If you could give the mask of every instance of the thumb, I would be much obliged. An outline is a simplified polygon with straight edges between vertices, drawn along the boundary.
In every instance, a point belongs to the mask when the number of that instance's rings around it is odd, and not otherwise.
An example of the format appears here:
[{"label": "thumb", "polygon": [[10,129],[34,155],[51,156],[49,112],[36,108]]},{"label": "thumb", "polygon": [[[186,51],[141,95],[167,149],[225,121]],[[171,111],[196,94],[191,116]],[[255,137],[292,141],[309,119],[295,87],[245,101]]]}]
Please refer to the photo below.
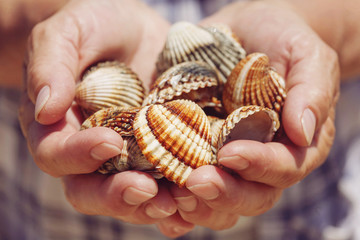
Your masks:
[{"label": "thumb", "polygon": [[52,124],[64,117],[65,114],[71,105],[75,94],[75,79],[78,73],[78,56],[76,44],[78,36],[77,27],[69,27],[74,24],[71,19],[63,19],[63,21],[55,21],[51,18],[35,26],[30,36],[29,41],[27,54],[25,58],[26,70],[25,76],[27,89],[29,97],[35,105],[35,119],[42,124]]},{"label": "thumb", "polygon": [[285,103],[282,115],[282,120],[285,131],[288,137],[296,144],[300,146],[310,146],[317,131],[321,127],[326,120],[333,112],[338,97],[339,89],[339,67],[336,53],[319,40],[319,44],[314,44],[312,48],[306,43],[302,43],[307,46],[299,45],[293,50],[292,54],[294,57],[291,62],[289,67],[290,71],[287,77],[288,94]]}]

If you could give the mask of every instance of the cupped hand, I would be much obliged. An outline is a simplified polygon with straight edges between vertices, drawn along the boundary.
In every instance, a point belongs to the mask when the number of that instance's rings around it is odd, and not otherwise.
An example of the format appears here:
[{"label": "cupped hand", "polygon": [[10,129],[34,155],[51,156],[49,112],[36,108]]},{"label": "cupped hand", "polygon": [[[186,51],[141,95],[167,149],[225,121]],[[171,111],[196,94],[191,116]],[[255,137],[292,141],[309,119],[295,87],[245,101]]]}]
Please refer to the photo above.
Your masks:
[{"label": "cupped hand", "polygon": [[119,154],[123,144],[122,139],[116,132],[105,128],[96,128],[79,131],[83,119],[77,107],[73,104],[75,85],[86,68],[101,60],[117,60],[124,62],[134,70],[148,87],[155,67],[156,58],[164,43],[169,24],[144,4],[138,1],[130,0],[85,1],[72,1],[57,13],[34,28],[31,35],[25,65],[25,90],[19,114],[22,129],[33,157],[40,169],[55,177],[62,177],[64,190],[69,201],[81,213],[112,216],[133,223],[153,223],[176,213],[176,205],[169,192],[165,187],[159,186],[151,176],[134,171],[125,172],[109,176],[93,173],[99,166],[109,158]]},{"label": "cupped hand", "polygon": [[334,124],[334,114],[339,88],[339,70],[337,57],[334,51],[327,46],[307,24],[305,20],[298,16],[291,6],[284,1],[252,1],[231,4],[203,21],[202,24],[223,23],[229,25],[239,38],[247,52],[262,52],[268,55],[272,66],[286,79],[287,97],[283,109],[281,122],[285,133],[278,141],[265,143],[244,140],[234,141],[222,147],[218,154],[219,163],[235,172],[234,175],[213,166],[204,166],[197,169],[190,175],[186,184],[187,190],[174,187],[172,191],[178,206],[180,215],[188,222],[209,227],[215,229],[222,229],[231,227],[239,216],[252,216],[260,214],[268,210],[276,203],[284,189],[293,185],[301,180],[324,162],[332,145],[335,131]]}]

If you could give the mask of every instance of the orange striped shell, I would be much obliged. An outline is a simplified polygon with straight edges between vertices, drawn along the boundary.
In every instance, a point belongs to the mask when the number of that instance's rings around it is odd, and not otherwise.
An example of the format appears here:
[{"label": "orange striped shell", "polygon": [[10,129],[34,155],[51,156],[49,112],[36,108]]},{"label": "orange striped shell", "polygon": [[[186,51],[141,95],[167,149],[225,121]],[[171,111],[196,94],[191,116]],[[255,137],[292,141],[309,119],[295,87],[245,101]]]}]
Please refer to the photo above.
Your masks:
[{"label": "orange striped shell", "polygon": [[225,85],[223,95],[223,104],[227,112],[230,113],[241,106],[254,105],[261,106],[276,110],[280,114],[286,97],[285,82],[281,76],[270,67],[269,59],[264,53],[254,53],[248,55],[245,59],[241,60],[232,71]]},{"label": "orange striped shell", "polygon": [[138,144],[142,152],[145,156],[156,168],[160,172],[169,180],[174,182],[180,186],[184,186],[187,179],[193,169],[210,163],[212,158],[211,143],[210,126],[207,117],[203,111],[198,105],[191,101],[185,100],[176,100],[162,104],[149,105],[143,108],[136,116],[134,123],[134,134]]}]

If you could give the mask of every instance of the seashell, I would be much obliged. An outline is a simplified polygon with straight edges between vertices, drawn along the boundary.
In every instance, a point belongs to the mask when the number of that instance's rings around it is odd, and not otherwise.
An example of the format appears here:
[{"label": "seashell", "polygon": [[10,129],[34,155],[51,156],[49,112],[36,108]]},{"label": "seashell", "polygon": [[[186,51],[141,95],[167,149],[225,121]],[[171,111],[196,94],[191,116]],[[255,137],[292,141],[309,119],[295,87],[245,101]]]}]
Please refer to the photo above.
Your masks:
[{"label": "seashell", "polygon": [[145,157],[138,146],[135,138],[133,135],[133,122],[137,113],[139,112],[140,108],[111,107],[106,109],[99,110],[84,121],[81,127],[81,130],[99,126],[110,128],[112,129],[122,136],[123,140],[123,148],[120,154],[110,159],[101,166],[97,171],[103,174],[115,173],[130,170],[137,170],[151,173],[156,178],[161,178],[162,176]]},{"label": "seashell", "polygon": [[275,111],[265,107],[252,105],[248,106],[244,106],[237,109],[228,115],[221,129],[220,135],[218,138],[218,142],[214,143],[218,150],[225,144],[231,141],[243,139],[249,140],[253,140],[263,142],[268,142],[272,140],[276,131],[280,128],[280,123],[278,115]]},{"label": "seashell", "polygon": [[240,60],[245,57],[245,52],[241,45],[232,38],[230,40],[229,34],[225,34],[220,30],[214,32],[215,27],[211,28],[211,32],[205,28],[186,22],[179,22],[174,24],[173,24],[169,31],[163,50],[160,54],[156,65],[159,73],[163,72],[170,68],[170,67],[182,62],[193,61],[203,61],[219,71],[219,75],[221,83],[225,83],[227,78],[231,71]]},{"label": "seashell", "polygon": [[210,125],[206,115],[200,107],[192,101],[186,100],[175,100],[162,104],[150,105],[143,107],[135,117],[134,126],[134,132],[138,145],[148,161],[152,163],[156,168],[160,172],[169,180],[174,182],[181,187],[185,185],[186,180],[194,168],[210,163],[212,159]]},{"label": "seashell", "polygon": [[81,82],[76,87],[75,101],[80,105],[86,117],[101,109],[113,106],[136,107],[140,107],[144,99],[145,91],[141,81],[136,74],[128,67],[124,64],[116,61],[110,61],[108,62],[102,62],[93,67],[90,68],[84,75]]},{"label": "seashell", "polygon": [[247,57],[239,62],[233,70],[228,79],[225,85],[223,95],[223,104],[227,112],[230,113],[241,106],[252,105],[256,105],[270,108],[275,110],[280,114],[286,97],[285,82],[283,78],[269,66],[269,59],[264,53],[254,53],[247,56]]},{"label": "seashell", "polygon": [[170,68],[158,77],[149,94],[144,100],[143,106],[144,105],[159,103],[163,103],[167,101],[178,99],[188,99],[197,103],[200,107],[215,106],[219,106],[219,101],[215,101],[220,98],[220,92],[216,93],[218,84],[218,76],[216,71],[209,65],[203,62],[185,62],[176,65]]},{"label": "seashell", "polygon": [[118,133],[122,136],[133,136],[133,122],[137,113],[140,109],[140,108],[131,107],[133,108],[125,107],[111,107],[109,108],[101,109],[89,117],[82,123],[81,130],[82,130],[94,127],[107,127],[112,129]]},{"label": "seashell", "polygon": [[224,126],[225,119],[223,119],[213,116],[207,116],[210,124],[211,138],[211,145],[213,154],[213,158],[211,164],[216,165],[217,165],[218,162],[216,156],[219,149],[218,145],[220,134],[222,130],[223,124]]},{"label": "seashell", "polygon": [[136,140],[134,136],[123,136],[123,147],[120,154],[110,159],[101,166],[97,171],[103,174],[108,174],[126,171],[129,170],[136,170],[146,172],[151,174],[154,178],[159,179],[163,177],[163,175],[157,171],[153,165],[145,158],[137,144]]}]

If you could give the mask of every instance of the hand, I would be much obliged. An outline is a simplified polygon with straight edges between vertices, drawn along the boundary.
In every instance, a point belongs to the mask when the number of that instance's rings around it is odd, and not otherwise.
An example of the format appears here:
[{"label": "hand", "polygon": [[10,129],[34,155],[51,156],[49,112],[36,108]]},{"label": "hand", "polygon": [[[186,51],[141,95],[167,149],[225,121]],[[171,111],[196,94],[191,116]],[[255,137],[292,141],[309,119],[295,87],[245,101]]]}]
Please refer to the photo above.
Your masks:
[{"label": "hand", "polygon": [[232,4],[205,20],[202,24],[207,25],[213,23],[224,23],[229,25],[239,37],[248,53],[255,52],[263,52],[269,56],[271,63],[281,75],[285,77],[288,92],[282,115],[282,124],[286,134],[283,138],[276,142],[263,143],[243,140],[230,142],[218,152],[219,163],[235,171],[235,176],[213,166],[204,166],[197,169],[190,175],[186,184],[188,190],[173,188],[172,193],[175,197],[180,214],[184,220],[194,224],[206,226],[215,229],[222,229],[231,227],[240,215],[251,216],[260,214],[270,209],[280,197],[283,189],[289,187],[303,179],[313,170],[324,162],[332,145],[335,131],[334,126],[334,112],[339,90],[339,68],[336,54],[317,35],[290,7],[282,5],[283,1],[274,2],[266,1],[252,1],[244,3],[239,2]]},{"label": "hand", "polygon": [[25,69],[26,90],[24,94],[19,116],[23,132],[28,142],[30,150],[36,163],[42,170],[55,177],[62,177],[65,192],[68,199],[75,209],[83,213],[112,216],[133,223],[153,223],[176,213],[176,205],[166,187],[160,186],[147,174],[134,171],[125,172],[109,176],[93,173],[103,162],[119,153],[123,143],[121,137],[111,129],[97,128],[79,131],[82,119],[76,106],[73,106],[75,84],[81,74],[90,65],[103,59],[116,59],[124,62],[137,72],[142,80],[148,85],[155,67],[155,60],[164,43],[169,24],[140,2],[132,0],[84,1],[71,2],[49,19],[39,24],[34,28],[30,37]]}]

